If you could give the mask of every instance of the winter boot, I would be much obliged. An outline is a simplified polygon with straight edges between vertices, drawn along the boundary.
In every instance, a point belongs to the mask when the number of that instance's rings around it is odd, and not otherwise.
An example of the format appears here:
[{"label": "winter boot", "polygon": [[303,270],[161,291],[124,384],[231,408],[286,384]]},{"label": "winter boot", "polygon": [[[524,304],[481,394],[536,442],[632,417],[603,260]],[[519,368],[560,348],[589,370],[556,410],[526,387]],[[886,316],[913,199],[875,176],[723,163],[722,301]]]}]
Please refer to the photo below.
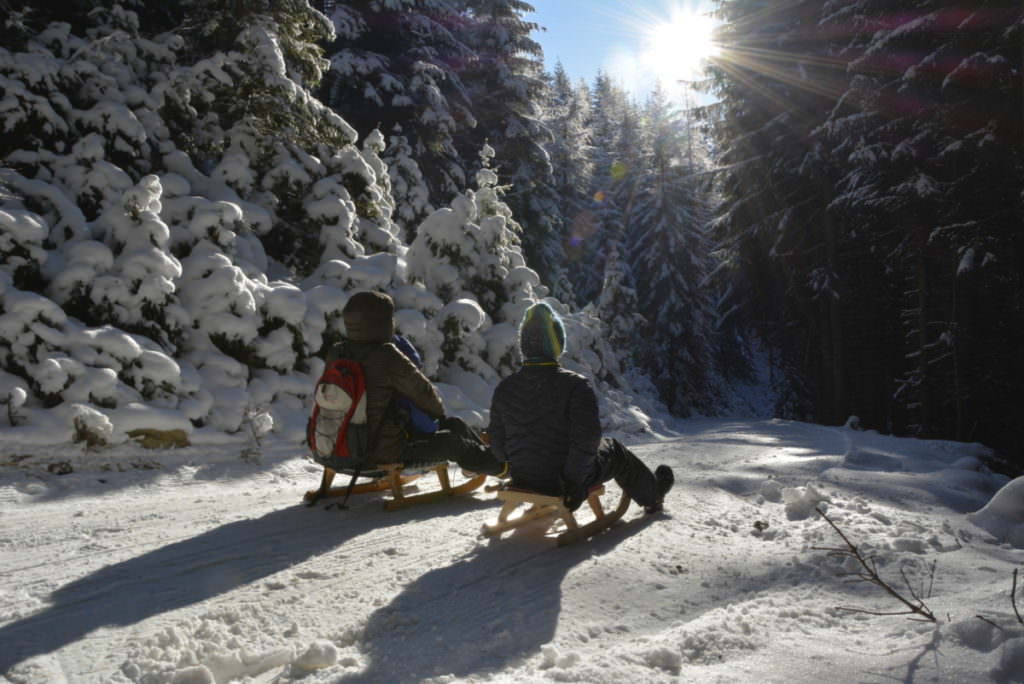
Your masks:
[{"label": "winter boot", "polygon": [[663,511],[663,504],[665,496],[672,487],[674,483],[674,474],[671,468],[666,465],[659,465],[656,469],[654,473],[657,483],[657,497],[655,503],[649,506],[645,507],[645,511],[648,515]]}]

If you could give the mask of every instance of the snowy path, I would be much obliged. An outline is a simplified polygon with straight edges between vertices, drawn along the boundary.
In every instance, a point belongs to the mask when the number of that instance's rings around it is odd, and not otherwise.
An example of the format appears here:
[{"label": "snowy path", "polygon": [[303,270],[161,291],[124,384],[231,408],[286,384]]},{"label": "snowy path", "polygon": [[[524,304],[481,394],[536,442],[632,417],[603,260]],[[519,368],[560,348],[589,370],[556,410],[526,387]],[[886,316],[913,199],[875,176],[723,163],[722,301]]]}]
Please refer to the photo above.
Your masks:
[{"label": "snowy path", "polygon": [[[665,516],[645,516],[633,505],[622,524],[589,543],[557,550],[533,528],[494,542],[479,537],[480,525],[498,511],[486,494],[390,513],[380,511],[378,495],[361,496],[347,512],[302,507],[301,492],[317,483],[317,470],[281,443],[266,447],[262,466],[231,459],[232,447],[192,447],[158,469],[102,472],[95,455],[71,457],[76,472],[60,477],[30,466],[31,458],[13,465],[5,448],[0,472],[0,669],[11,682],[225,682],[249,678],[252,682],[554,681],[609,682],[634,681],[1013,681],[1024,668],[1024,639],[1006,598],[1011,570],[1024,562],[1024,551],[997,544],[962,515],[981,507],[1003,480],[964,468],[963,455],[942,443],[925,443],[792,422],[686,421],[683,435],[634,447],[648,464],[670,463],[678,473]],[[837,538],[809,509],[826,498],[830,516],[879,556],[880,570],[926,578],[933,559],[938,565],[931,607],[945,618],[939,628],[907,619],[838,612],[836,605],[896,610],[875,588],[836,579],[837,562],[813,546],[838,546]],[[115,454],[128,463],[154,457],[139,451]],[[998,630],[973,616],[980,613],[1001,626]]]}]

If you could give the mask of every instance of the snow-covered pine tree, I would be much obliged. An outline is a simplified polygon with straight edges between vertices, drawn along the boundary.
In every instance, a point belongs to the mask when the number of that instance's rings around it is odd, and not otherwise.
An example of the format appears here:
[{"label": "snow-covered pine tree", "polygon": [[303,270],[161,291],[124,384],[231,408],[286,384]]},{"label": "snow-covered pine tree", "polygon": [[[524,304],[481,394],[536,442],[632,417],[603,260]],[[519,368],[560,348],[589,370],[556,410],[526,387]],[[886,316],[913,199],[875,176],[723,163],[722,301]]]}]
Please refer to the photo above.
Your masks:
[{"label": "snow-covered pine tree", "polygon": [[[304,1],[272,2],[260,0],[224,2],[187,3],[190,11],[184,56],[196,60],[189,70],[176,76],[172,98],[168,93],[169,127],[198,170],[229,186],[239,199],[272,208],[272,226],[260,236],[269,255],[304,275],[310,273],[322,259],[325,226],[336,225],[344,235],[331,238],[331,245],[349,241],[349,252],[354,254],[352,231],[373,231],[374,225],[391,234],[389,201],[377,188],[379,175],[354,146],[356,131],[311,94],[329,66],[317,44],[333,37],[333,25]],[[386,248],[392,239],[379,234],[372,242],[376,249]],[[331,193],[321,182],[327,178],[345,190]],[[338,200],[336,208],[326,208],[324,198],[330,195]],[[354,205],[355,216],[344,215]]]},{"label": "snow-covered pine tree", "polygon": [[642,314],[631,270],[621,255],[621,244],[610,245],[605,267],[604,281],[601,293],[597,301],[596,312],[608,343],[614,350],[620,367],[608,369],[608,379],[617,384],[624,371],[630,368],[638,368],[645,355],[640,352],[646,337],[643,333],[648,327]]},{"label": "snow-covered pine tree", "polygon": [[722,199],[714,224],[715,239],[732,246],[727,260],[734,268],[736,294],[745,302],[746,317],[764,338],[778,344],[789,378],[807,377],[816,396],[801,395],[802,382],[794,382],[782,394],[785,414],[797,417],[813,415],[830,422],[843,422],[848,412],[841,309],[841,281],[837,269],[838,236],[826,209],[832,198],[835,173],[826,147],[810,144],[811,133],[836,103],[834,95],[846,78],[825,59],[825,36],[816,30],[821,4],[812,2],[774,3],[761,0],[719,0],[717,14],[724,23],[717,38],[725,47],[709,73],[719,102],[711,124],[717,147],[718,184]]},{"label": "snow-covered pine tree", "polygon": [[[864,341],[875,360],[870,372],[856,375],[884,400],[875,401],[886,409],[877,416],[918,434],[967,438],[967,433],[1001,435],[1011,432],[1001,392],[992,393],[992,386],[1021,388],[1024,378],[1005,375],[1006,356],[987,343],[981,353],[980,339],[1001,339],[1024,327],[1024,320],[1006,313],[1020,309],[1006,302],[1017,301],[1022,270],[999,256],[1020,249],[1020,235],[1010,214],[991,209],[1018,203],[1022,163],[1018,144],[1024,125],[1021,102],[1020,55],[1022,9],[1015,3],[989,2],[964,15],[956,4],[939,0],[917,4],[893,23],[889,4],[865,0],[833,3],[822,25],[857,25],[871,28],[834,40],[834,53],[848,64],[853,79],[820,133],[824,143],[849,161],[834,205],[835,221],[847,222],[846,232],[857,232],[870,253],[862,252],[857,271],[867,274],[857,292],[859,328],[875,332]],[[897,65],[889,57],[893,52],[909,56]],[[886,283],[885,297],[878,297],[878,282]],[[944,30],[955,19],[956,31]],[[898,388],[888,379],[899,375]],[[892,354],[903,347],[905,358]]]},{"label": "snow-covered pine tree", "polygon": [[319,92],[324,102],[336,110],[364,136],[377,127],[386,132],[399,125],[424,176],[430,192],[429,201],[438,204],[446,203],[465,186],[470,173],[453,145],[454,136],[475,124],[458,66],[472,60],[472,50],[464,44],[460,28],[466,22],[460,11],[460,3],[453,0],[398,0],[386,3],[368,0],[357,1],[333,4],[330,17],[336,31],[336,38],[326,47],[331,67]]},{"label": "snow-covered pine tree", "polygon": [[[554,173],[553,179],[555,192],[561,199],[559,209],[563,233],[562,237],[563,253],[567,259],[574,249],[565,249],[570,243],[573,228],[590,216],[590,190],[593,172],[592,152],[589,127],[590,111],[590,93],[584,81],[574,86],[559,61],[552,76],[544,112],[544,121],[552,132],[552,139],[548,147]],[[572,284],[569,264],[563,263],[551,277],[553,295],[572,308],[576,297]]]},{"label": "snow-covered pine tree", "polygon": [[415,238],[415,229],[434,209],[430,202],[430,192],[407,139],[402,133],[401,127],[397,125],[388,139],[388,145],[381,157],[387,164],[396,211],[394,219],[401,231],[401,236],[406,244],[411,244]]},{"label": "snow-covered pine tree", "polygon": [[603,258],[606,233],[610,228],[615,235],[621,235],[621,213],[615,201],[613,189],[619,167],[615,165],[614,150],[618,140],[622,111],[625,105],[624,93],[616,88],[606,73],[598,72],[591,94],[590,118],[586,122],[591,141],[590,158],[592,165],[591,183],[586,192],[590,200],[588,207],[573,216],[568,228],[566,250],[570,265],[570,277],[574,285],[577,301],[588,302],[596,298],[601,290],[604,268]]},{"label": "snow-covered pine tree", "polygon": [[709,407],[712,403],[710,378],[713,364],[713,303],[705,281],[711,269],[710,248],[704,231],[710,214],[707,195],[688,153],[691,132],[683,118],[669,103],[665,91],[657,86],[650,95],[644,108],[645,139],[637,173],[640,177],[628,218],[629,259],[637,279],[639,310],[646,320],[642,362],[669,408],[679,415],[687,415],[695,409]]},{"label": "snow-covered pine tree", "polygon": [[424,285],[428,291],[437,293],[445,303],[468,297],[478,301],[487,315],[496,321],[516,321],[529,304],[533,286],[540,282],[523,282],[517,277],[518,269],[526,268],[518,238],[519,227],[500,195],[497,175],[489,166],[495,152],[486,146],[481,153],[483,167],[477,174],[478,190],[465,192],[448,207],[436,211],[421,224],[407,255],[409,279]]},{"label": "snow-covered pine tree", "polygon": [[[139,15],[118,2],[104,2],[81,15],[70,9],[78,34],[67,23],[34,24],[47,13],[25,13],[18,36],[27,53],[0,52],[3,95],[14,105],[3,112],[5,130],[25,126],[19,139],[4,138],[2,182],[9,189],[0,200],[13,270],[3,299],[22,308],[5,319],[11,331],[35,330],[33,341],[11,345],[3,367],[27,382],[40,403],[86,402],[112,409],[141,399],[179,410],[195,423],[235,430],[252,398],[248,384],[256,378],[283,404],[299,402],[282,394],[280,373],[303,371],[319,340],[317,316],[332,315],[330,307],[319,307],[308,322],[303,297],[294,286],[267,279],[266,271],[284,272],[267,258],[261,236],[294,228],[281,219],[289,205],[301,207],[316,246],[325,223],[308,215],[306,199],[326,182],[342,188],[333,199],[351,215],[346,245],[354,255],[362,252],[354,229],[365,230],[364,220],[388,233],[391,202],[377,140],[356,149],[352,128],[308,94],[323,65],[314,45],[318,31],[330,29],[305,3],[202,3],[182,35],[166,32],[166,24],[141,25]],[[43,232],[44,259],[32,249],[36,237],[23,221],[34,216]],[[301,253],[304,231],[280,255],[285,262]],[[293,194],[272,195],[279,181],[296,186]],[[184,315],[176,301],[186,301],[198,318]]]},{"label": "snow-covered pine tree", "polygon": [[112,324],[124,330],[144,335],[158,342],[162,348],[174,353],[181,342],[186,328],[192,324],[190,316],[177,302],[176,282],[182,275],[181,263],[168,250],[170,230],[160,217],[162,189],[158,176],[151,174],[144,177],[133,187],[124,193],[120,204],[109,207],[93,224],[94,229],[109,249],[112,259],[107,272],[98,274],[83,285],[87,288],[81,294],[88,297],[92,305],[91,317],[98,323]]},{"label": "snow-covered pine tree", "polygon": [[388,166],[381,156],[385,148],[384,136],[376,128],[362,140],[362,160],[370,170],[368,176],[373,179],[361,197],[356,198],[357,210],[360,210],[360,203],[370,205],[360,211],[360,236],[365,247],[371,252],[396,252],[401,242],[399,238],[399,228],[391,219],[395,206],[395,200],[393,196]]},{"label": "snow-covered pine tree", "polygon": [[545,280],[556,274],[564,259],[560,205],[560,199],[554,187],[553,171],[546,147],[551,142],[551,134],[541,118],[541,107],[545,94],[541,47],[529,34],[540,27],[523,17],[534,8],[521,0],[467,0],[470,22],[466,30],[466,41],[474,50],[475,58],[467,67],[463,77],[470,95],[477,126],[458,142],[465,158],[486,144],[496,151],[496,172],[509,187],[505,198],[523,229],[523,249],[530,264]]},{"label": "snow-covered pine tree", "polygon": [[477,387],[473,399],[485,406],[490,402],[483,385],[497,379],[496,369],[506,373],[512,370],[516,336],[515,331],[524,311],[538,298],[548,294],[536,272],[527,267],[519,242],[518,225],[500,195],[497,175],[489,167],[495,151],[486,146],[481,153],[483,167],[477,174],[477,190],[464,192],[448,207],[437,210],[421,224],[406,256],[408,279],[439,296],[445,307],[431,314],[431,322],[443,334],[442,350],[444,354],[439,373],[441,379],[466,387]]}]

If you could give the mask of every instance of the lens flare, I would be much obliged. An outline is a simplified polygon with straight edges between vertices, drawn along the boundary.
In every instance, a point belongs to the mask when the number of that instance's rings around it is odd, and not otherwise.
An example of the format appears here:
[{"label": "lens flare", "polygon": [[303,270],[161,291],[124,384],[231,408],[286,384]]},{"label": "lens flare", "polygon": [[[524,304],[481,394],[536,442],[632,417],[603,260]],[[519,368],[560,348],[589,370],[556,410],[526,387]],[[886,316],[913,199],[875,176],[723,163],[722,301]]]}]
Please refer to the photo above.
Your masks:
[{"label": "lens flare", "polygon": [[655,73],[662,82],[671,83],[681,79],[692,79],[698,74],[704,62],[718,55],[718,48],[711,38],[715,23],[708,17],[691,11],[677,10],[672,13],[670,21],[655,23],[648,28],[646,36],[646,48],[642,54],[641,61],[647,69]]}]

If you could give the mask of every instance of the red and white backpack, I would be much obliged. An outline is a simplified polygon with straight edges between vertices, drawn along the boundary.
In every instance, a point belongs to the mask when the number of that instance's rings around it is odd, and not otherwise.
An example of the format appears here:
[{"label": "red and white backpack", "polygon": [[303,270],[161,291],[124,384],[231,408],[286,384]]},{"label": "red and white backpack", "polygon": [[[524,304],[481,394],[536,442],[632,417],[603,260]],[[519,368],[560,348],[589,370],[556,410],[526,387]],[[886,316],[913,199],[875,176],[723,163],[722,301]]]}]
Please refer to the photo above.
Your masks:
[{"label": "red and white backpack", "polygon": [[366,406],[366,382],[362,367],[358,362],[348,359],[338,359],[328,363],[316,385],[314,405],[307,432],[307,443],[311,450],[313,458],[319,463],[336,471],[356,468],[368,458],[368,436]]}]

